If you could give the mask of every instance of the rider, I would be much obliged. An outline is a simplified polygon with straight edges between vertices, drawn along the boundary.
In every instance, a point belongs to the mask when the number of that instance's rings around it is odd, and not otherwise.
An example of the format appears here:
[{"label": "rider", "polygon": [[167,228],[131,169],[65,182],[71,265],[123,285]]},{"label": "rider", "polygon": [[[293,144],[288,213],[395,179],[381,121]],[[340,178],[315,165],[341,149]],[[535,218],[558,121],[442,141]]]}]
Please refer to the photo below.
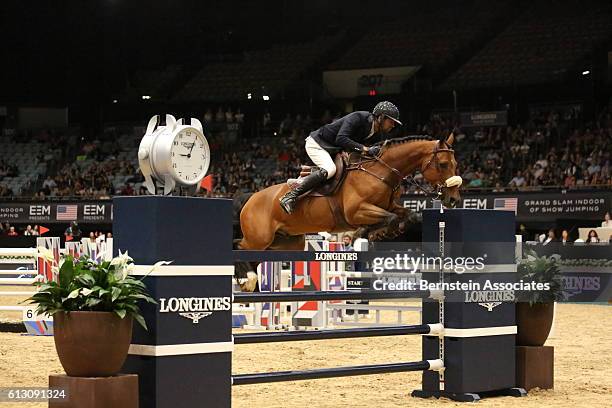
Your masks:
[{"label": "rider", "polygon": [[291,214],[294,209],[300,195],[316,187],[334,176],[336,167],[332,158],[338,151],[360,152],[375,156],[380,155],[380,146],[373,146],[369,147],[362,145],[377,133],[389,133],[397,124],[401,125],[398,108],[392,102],[384,101],[377,104],[371,113],[366,111],[356,111],[345,116],[310,133],[305,142],[305,147],[308,155],[317,167],[313,167],[310,174],[302,179],[296,187],[285,194],[280,200],[280,205],[286,213]]}]

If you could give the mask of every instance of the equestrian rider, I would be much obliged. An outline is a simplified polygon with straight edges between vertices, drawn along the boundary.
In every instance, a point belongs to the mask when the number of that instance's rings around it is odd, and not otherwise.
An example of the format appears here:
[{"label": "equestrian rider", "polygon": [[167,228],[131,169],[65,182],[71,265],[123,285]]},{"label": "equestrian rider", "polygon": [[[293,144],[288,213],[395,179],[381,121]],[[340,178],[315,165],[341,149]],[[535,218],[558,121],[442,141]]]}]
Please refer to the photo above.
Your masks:
[{"label": "equestrian rider", "polygon": [[397,124],[401,125],[398,108],[392,102],[384,101],[377,104],[372,112],[358,111],[351,113],[310,133],[305,142],[305,147],[308,155],[317,167],[313,167],[310,174],[302,179],[298,186],[286,193],[280,200],[280,205],[286,213],[291,214],[294,209],[300,195],[318,186],[335,175],[336,169],[333,158],[339,151],[357,152],[366,153],[372,156],[378,156],[380,152],[380,146],[373,146],[369,147],[362,145],[377,133],[389,133]]}]

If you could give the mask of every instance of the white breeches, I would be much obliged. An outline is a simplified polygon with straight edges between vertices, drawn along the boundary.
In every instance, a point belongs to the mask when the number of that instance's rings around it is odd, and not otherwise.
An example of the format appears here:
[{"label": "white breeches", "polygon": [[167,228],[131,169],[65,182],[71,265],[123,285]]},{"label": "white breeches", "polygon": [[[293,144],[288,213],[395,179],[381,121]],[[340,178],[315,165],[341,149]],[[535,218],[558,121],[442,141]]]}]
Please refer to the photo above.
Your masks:
[{"label": "white breeches", "polygon": [[326,170],[327,172],[327,179],[331,179],[335,175],[336,169],[334,162],[329,153],[320,146],[314,139],[309,136],[306,139],[305,145],[306,151],[308,155],[314,163],[317,166]]}]

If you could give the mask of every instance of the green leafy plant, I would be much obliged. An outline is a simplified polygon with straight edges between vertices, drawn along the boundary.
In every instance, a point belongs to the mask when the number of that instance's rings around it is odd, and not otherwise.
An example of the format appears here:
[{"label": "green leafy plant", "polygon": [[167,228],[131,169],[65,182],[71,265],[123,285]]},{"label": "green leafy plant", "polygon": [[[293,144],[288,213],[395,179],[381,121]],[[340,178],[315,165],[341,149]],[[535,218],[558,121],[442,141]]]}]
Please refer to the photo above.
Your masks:
[{"label": "green leafy plant", "polygon": [[[147,293],[146,287],[142,280],[131,278],[128,273],[134,269],[133,260],[126,253],[112,259],[98,264],[86,256],[76,259],[71,256],[63,257],[59,267],[54,267],[53,272],[58,278],[48,282],[33,282],[38,288],[38,292],[24,302],[37,305],[36,313],[52,315],[59,312],[84,311],[113,312],[121,318],[132,316],[143,328],[147,328],[138,305],[138,301],[145,301],[149,303],[157,303]],[[39,253],[45,257],[49,256],[44,249],[39,249]]]},{"label": "green leafy plant", "polygon": [[517,278],[527,282],[532,282],[545,284],[549,284],[549,290],[533,291],[522,291],[519,296],[519,300],[524,302],[527,301],[532,305],[535,303],[548,303],[563,300],[565,299],[565,293],[563,289],[562,276],[560,269],[560,255],[544,256],[540,256],[533,250],[527,250],[524,258],[519,260],[517,268]]}]

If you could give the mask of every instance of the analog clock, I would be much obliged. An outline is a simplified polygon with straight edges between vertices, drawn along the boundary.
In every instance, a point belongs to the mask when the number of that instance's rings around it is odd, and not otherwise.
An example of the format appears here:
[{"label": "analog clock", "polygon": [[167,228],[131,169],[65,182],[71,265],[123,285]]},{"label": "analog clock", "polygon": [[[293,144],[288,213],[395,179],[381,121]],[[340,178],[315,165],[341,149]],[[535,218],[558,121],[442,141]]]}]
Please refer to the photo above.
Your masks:
[{"label": "analog clock", "polygon": [[165,124],[161,124],[159,116],[155,116],[150,120],[139,148],[139,163],[145,179],[144,185],[151,194],[155,194],[158,187],[163,187],[164,196],[170,194],[177,184],[181,186],[196,186],[196,192],[200,182],[205,176],[210,164],[210,150],[200,122],[192,118],[187,124],[183,119],[177,120],[171,115],[165,115]]}]

